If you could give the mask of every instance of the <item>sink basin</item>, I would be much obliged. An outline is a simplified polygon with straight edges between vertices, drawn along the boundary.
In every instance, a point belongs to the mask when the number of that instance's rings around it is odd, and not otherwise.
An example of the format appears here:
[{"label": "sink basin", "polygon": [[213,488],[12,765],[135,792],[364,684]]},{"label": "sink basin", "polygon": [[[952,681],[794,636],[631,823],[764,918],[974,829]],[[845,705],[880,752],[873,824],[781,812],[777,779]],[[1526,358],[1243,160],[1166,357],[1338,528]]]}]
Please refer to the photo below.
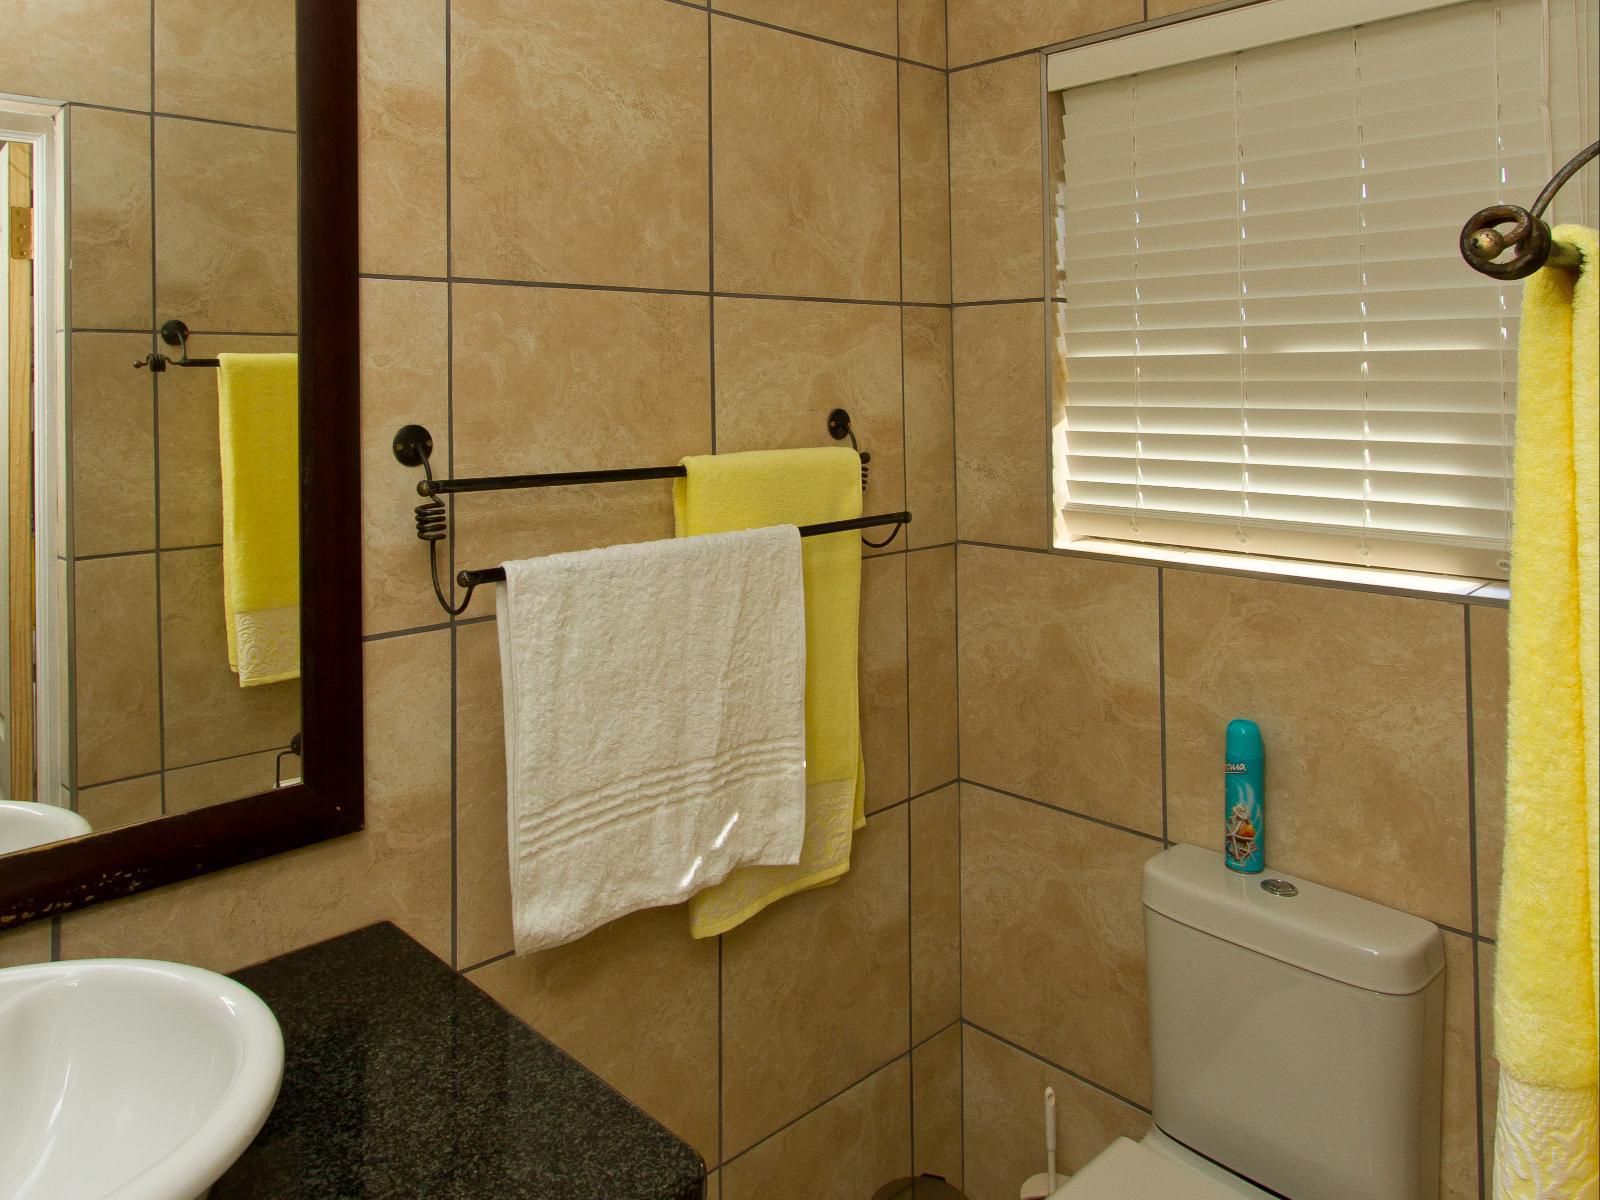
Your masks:
[{"label": "sink basin", "polygon": [[15,1200],[192,1200],[202,1197],[260,1130],[276,1098],[283,1070],[283,1041],[275,1016],[255,994],[233,980],[198,968],[165,962],[106,959],[61,962],[0,970],[0,1196]]},{"label": "sink basin", "polygon": [[89,822],[76,813],[55,805],[24,801],[0,801],[0,854],[79,836],[92,832]]}]

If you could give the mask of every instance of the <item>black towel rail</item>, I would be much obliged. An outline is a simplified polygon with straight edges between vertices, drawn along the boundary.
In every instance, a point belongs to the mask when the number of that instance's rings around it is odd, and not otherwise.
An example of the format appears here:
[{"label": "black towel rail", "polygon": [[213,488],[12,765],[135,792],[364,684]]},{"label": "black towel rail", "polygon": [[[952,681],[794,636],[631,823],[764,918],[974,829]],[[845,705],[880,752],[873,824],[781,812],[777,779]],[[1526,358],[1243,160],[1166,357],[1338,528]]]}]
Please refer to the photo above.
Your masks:
[{"label": "black towel rail", "polygon": [[159,328],[158,333],[162,341],[167,345],[180,348],[180,355],[175,358],[155,351],[133,365],[135,369],[147,368],[154,373],[164,372],[169,366],[188,368],[216,368],[220,366],[219,358],[190,358],[186,345],[190,332],[185,322],[175,319],[166,322]]}]

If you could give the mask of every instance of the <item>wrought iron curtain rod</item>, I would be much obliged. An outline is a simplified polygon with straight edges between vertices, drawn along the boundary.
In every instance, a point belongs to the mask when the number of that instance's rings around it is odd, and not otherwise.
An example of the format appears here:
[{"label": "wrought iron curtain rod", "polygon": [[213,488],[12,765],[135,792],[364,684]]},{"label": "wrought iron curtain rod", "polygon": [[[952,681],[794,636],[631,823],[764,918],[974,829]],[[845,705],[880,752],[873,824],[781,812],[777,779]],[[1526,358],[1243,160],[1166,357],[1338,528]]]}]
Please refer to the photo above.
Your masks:
[{"label": "wrought iron curtain rod", "polygon": [[[1461,232],[1459,245],[1462,256],[1475,270],[1497,279],[1510,280],[1525,278],[1547,265],[1577,271],[1583,264],[1582,254],[1575,246],[1554,239],[1543,215],[1557,193],[1582,167],[1600,155],[1600,140],[1578,153],[1559,170],[1541,191],[1530,209],[1509,205],[1494,205],[1481,210],[1468,220]],[[1512,257],[1503,261],[1495,261],[1508,249],[1514,250]],[[1510,230],[1502,231],[1496,227],[1507,222],[1512,222]]]},{"label": "wrought iron curtain rod", "polygon": [[180,347],[180,356],[175,358],[155,351],[132,365],[136,368],[147,368],[154,373],[164,372],[169,366],[218,368],[221,360],[214,358],[192,358],[188,356],[187,343],[190,332],[185,322],[175,319],[163,323],[158,332],[161,339],[166,345]]}]

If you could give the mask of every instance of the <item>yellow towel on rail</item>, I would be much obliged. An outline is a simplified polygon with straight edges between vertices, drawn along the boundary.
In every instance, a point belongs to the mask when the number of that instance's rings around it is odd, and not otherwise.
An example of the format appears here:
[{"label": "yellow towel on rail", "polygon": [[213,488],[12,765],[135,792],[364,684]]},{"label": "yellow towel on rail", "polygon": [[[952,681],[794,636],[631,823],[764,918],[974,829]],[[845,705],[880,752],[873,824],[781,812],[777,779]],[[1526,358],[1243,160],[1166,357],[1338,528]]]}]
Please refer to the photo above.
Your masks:
[{"label": "yellow towel on rail", "polygon": [[1545,268],[1525,284],[1520,350],[1511,585],[1506,837],[1496,965],[1495,1043],[1500,1065],[1493,1194],[1496,1200],[1594,1200],[1597,1194],[1597,1026],[1597,903],[1600,899],[1600,794],[1597,746],[1597,573],[1597,472],[1600,468],[1600,324],[1600,244],[1594,231],[1569,225],[1554,234],[1581,249],[1587,266],[1580,275]]},{"label": "yellow towel on rail", "polygon": [[[860,537],[854,531],[803,539],[802,560],[805,602],[807,821],[800,861],[797,865],[743,867],[690,900],[691,934],[702,939],[730,930],[784,896],[833,881],[848,871],[853,831],[864,824],[865,773],[861,755],[858,683],[858,638],[861,565]],[[860,462],[856,452],[841,447],[783,451],[761,451],[685,458],[687,477],[675,484],[674,501],[677,535],[687,536],[779,524],[803,525],[861,516]]]},{"label": "yellow towel on rail", "polygon": [[295,353],[219,355],[219,419],[222,489],[224,602],[229,662],[243,688],[298,678],[300,672],[299,593],[298,367]]}]

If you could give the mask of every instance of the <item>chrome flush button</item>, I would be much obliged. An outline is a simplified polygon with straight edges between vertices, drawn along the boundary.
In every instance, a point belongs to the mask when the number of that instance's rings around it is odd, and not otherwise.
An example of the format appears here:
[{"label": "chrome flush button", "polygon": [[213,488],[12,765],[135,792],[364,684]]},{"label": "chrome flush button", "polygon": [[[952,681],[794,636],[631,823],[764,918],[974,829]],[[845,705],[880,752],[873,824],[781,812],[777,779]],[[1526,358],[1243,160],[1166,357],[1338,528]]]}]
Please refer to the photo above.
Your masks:
[{"label": "chrome flush button", "polygon": [[1292,883],[1286,880],[1275,878],[1261,880],[1260,887],[1264,890],[1273,895],[1281,897],[1293,897],[1298,895],[1298,888]]}]

